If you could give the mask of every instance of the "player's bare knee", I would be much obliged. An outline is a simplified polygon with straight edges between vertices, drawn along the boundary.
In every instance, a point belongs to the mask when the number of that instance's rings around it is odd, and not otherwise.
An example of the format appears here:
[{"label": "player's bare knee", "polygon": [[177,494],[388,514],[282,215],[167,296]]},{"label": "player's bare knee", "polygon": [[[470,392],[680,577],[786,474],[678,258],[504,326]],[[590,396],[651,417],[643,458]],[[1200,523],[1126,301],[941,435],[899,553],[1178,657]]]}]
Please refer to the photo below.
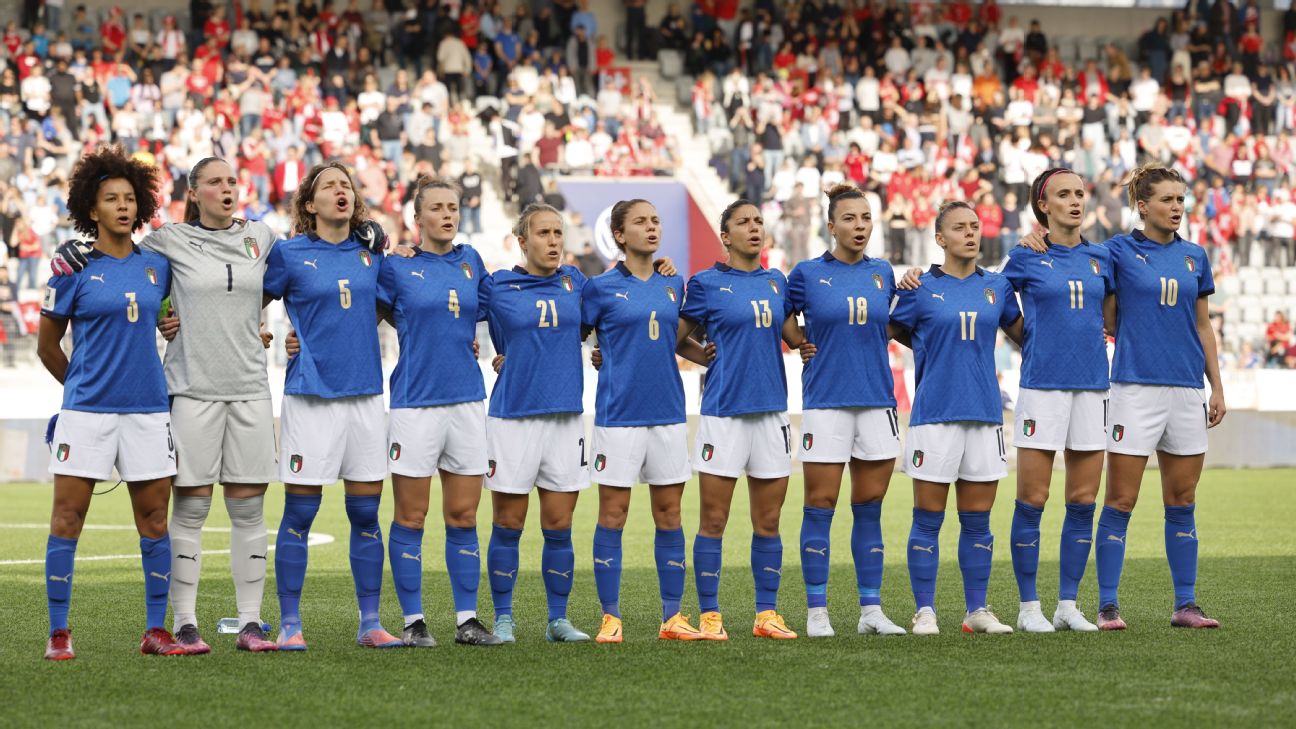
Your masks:
[{"label": "player's bare knee", "polygon": [[475,528],[476,526],[475,510],[459,509],[448,509],[444,511],[443,516],[446,524],[451,527],[464,529]]},{"label": "player's bare knee", "polygon": [[608,507],[600,510],[600,514],[598,520],[599,525],[606,529],[620,530],[624,528],[627,521],[627,512],[624,508],[616,507]]},{"label": "player's bare knee", "polygon": [[78,539],[84,525],[85,512],[73,508],[65,507],[61,508],[56,504],[52,513],[50,531],[53,536],[66,539]]},{"label": "player's bare knee", "polygon": [[726,528],[729,514],[727,510],[717,509],[704,509],[700,517],[699,524],[700,533],[706,536],[717,537],[722,536]]},{"label": "player's bare knee", "polygon": [[681,528],[681,519],[679,507],[676,504],[671,506],[654,507],[653,512],[653,517],[656,528],[660,530],[675,530]]},{"label": "player's bare knee", "polygon": [[1133,494],[1126,495],[1108,494],[1103,505],[1111,507],[1124,512],[1132,512],[1137,502],[1137,496]]},{"label": "player's bare knee", "polygon": [[835,510],[837,499],[835,495],[828,493],[816,493],[808,490],[805,497],[805,506],[812,508]]},{"label": "player's bare knee", "polygon": [[573,519],[571,513],[563,514],[555,514],[547,515],[542,513],[541,518],[541,525],[542,529],[551,530],[566,530],[571,528]]},{"label": "player's bare knee", "polygon": [[167,510],[165,506],[159,507],[149,507],[136,513],[136,524],[138,532],[142,537],[153,539],[159,538],[167,533]]},{"label": "player's bare knee", "polygon": [[413,530],[421,530],[424,528],[426,519],[426,511],[412,510],[398,510],[393,519],[400,525]]}]

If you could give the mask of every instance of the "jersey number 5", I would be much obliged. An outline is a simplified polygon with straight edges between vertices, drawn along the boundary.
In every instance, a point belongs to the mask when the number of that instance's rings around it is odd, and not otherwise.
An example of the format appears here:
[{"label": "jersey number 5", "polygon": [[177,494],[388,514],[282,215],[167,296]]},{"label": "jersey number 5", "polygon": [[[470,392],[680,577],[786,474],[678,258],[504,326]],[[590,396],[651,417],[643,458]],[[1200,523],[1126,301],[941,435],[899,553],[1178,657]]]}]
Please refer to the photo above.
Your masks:
[{"label": "jersey number 5", "polygon": [[351,307],[352,299],[352,292],[348,287],[349,279],[339,279],[338,284],[340,299],[340,305],[342,309],[348,309]]}]

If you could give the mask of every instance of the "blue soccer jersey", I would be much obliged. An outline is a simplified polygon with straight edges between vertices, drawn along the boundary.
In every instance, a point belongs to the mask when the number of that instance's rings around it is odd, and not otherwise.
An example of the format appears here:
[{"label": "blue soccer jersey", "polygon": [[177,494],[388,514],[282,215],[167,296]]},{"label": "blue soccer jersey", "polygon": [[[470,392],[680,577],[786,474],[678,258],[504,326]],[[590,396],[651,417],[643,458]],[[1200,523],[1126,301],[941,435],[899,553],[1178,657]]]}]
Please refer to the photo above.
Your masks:
[{"label": "blue soccer jersey", "polygon": [[169,293],[171,280],[169,263],[163,256],[136,248],[121,260],[94,250],[86,266],[80,273],[50,278],[42,306],[42,316],[71,321],[73,348],[64,382],[63,409],[99,413],[152,413],[169,411],[167,386],[156,342],[155,329],[162,301]]},{"label": "blue soccer jersey", "polygon": [[1009,281],[1002,275],[980,269],[963,279],[947,275],[936,265],[921,277],[921,288],[900,292],[890,321],[911,331],[915,363],[916,390],[910,425],[963,421],[1001,424],[1003,406],[996,375],[994,357],[997,329],[1013,324],[1022,314]]},{"label": "blue soccer jersey", "polygon": [[1115,274],[1118,320],[1111,378],[1113,382],[1204,388],[1205,355],[1197,329],[1196,301],[1215,292],[1209,259],[1203,249],[1178,237],[1167,244],[1155,243],[1138,230],[1116,236],[1107,242]]},{"label": "blue soccer jersey", "polygon": [[708,340],[715,343],[717,354],[707,371],[703,389],[701,414],[711,416],[734,416],[752,413],[779,412],[787,410],[787,387],[781,341],[782,325],[792,311],[787,296],[787,282],[781,271],[759,268],[749,273],[718,262],[714,267],[698,272],[688,282],[681,317],[701,325]]},{"label": "blue soccer jersey", "polygon": [[479,305],[487,317],[491,338],[498,352],[506,356],[506,363],[492,390],[488,414],[498,418],[517,418],[545,414],[582,412],[583,378],[581,347],[581,293],[587,279],[578,269],[565,265],[546,278],[532,275],[520,267],[497,271],[486,279],[479,292]]},{"label": "blue soccer jersey", "polygon": [[1002,272],[1021,295],[1021,304],[1025,318],[1021,386],[1033,389],[1073,390],[1107,390],[1109,385],[1109,368],[1103,331],[1102,304],[1105,296],[1114,292],[1114,280],[1109,252],[1104,246],[1083,242],[1073,248],[1050,243],[1048,251],[1042,254],[1025,247],[1016,247],[1011,250]]},{"label": "blue soccer jersey", "polygon": [[390,379],[390,404],[392,408],[414,408],[483,400],[485,396],[483,379],[472,348],[479,316],[478,287],[487,275],[480,255],[471,246],[459,245],[442,256],[419,249],[412,258],[389,256],[383,259],[379,272],[377,297],[380,304],[392,310],[400,347],[399,359]]},{"label": "blue soccer jersey", "polygon": [[583,324],[596,330],[603,361],[598,377],[595,425],[603,427],[648,426],[686,422],[683,386],[675,357],[680,305],[683,299],[683,279],[678,276],[667,277],[654,272],[646,281],[639,279],[620,262],[614,269],[589,280],[582,293]]},{"label": "blue soccer jersey", "polygon": [[289,360],[284,389],[285,394],[335,398],[379,394],[383,392],[382,371],[375,314],[381,256],[373,254],[352,237],[338,244],[332,244],[312,235],[300,235],[276,245],[269,255],[263,291],[274,299],[283,299],[287,313],[300,341],[300,353]]},{"label": "blue soccer jersey", "polygon": [[826,253],[821,257],[798,263],[788,277],[788,298],[794,311],[803,312],[807,340],[816,346],[818,354],[803,368],[803,402],[806,409],[860,407],[895,407],[894,384],[887,350],[889,313],[895,290],[894,274],[891,265],[885,261],[866,257],[856,264],[847,264]]}]

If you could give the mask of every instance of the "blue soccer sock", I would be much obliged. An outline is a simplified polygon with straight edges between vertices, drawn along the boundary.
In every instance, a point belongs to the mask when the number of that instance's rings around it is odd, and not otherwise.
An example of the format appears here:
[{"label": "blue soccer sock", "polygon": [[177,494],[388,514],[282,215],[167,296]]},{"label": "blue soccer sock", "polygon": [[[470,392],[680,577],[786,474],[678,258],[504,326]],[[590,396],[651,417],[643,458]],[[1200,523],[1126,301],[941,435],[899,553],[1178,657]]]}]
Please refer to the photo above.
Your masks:
[{"label": "blue soccer sock", "polygon": [[407,625],[422,616],[422,545],[424,530],[410,528],[393,521],[390,526],[388,547],[395,590]]},{"label": "blue soccer sock", "polygon": [[384,557],[382,535],[378,520],[380,495],[367,496],[345,496],[345,508],[351,527],[349,546],[349,556],[360,615],[361,632],[379,627],[379,613]]},{"label": "blue soccer sock", "polygon": [[751,567],[755,585],[755,603],[757,613],[776,609],[778,592],[781,580],[781,568],[783,549],[780,536],[765,537],[753,533],[751,545]]},{"label": "blue soccer sock", "polygon": [[574,564],[574,552],[570,528],[564,529],[542,529],[544,540],[542,552],[541,565],[548,606],[548,618],[550,622],[567,616],[567,605],[573,582]]},{"label": "blue soccer sock", "polygon": [[686,573],[685,537],[681,527],[671,530],[656,530],[654,546],[654,553],[657,570],[664,622],[680,611],[680,606],[685,585]]},{"label": "blue soccer sock", "polygon": [[598,597],[604,613],[620,618],[619,595],[622,570],[622,530],[605,528],[601,525],[596,525],[593,540],[593,569]]},{"label": "blue soccer sock", "polygon": [[282,626],[291,633],[300,629],[300,602],[308,561],[308,540],[311,526],[321,504],[321,495],[286,494],[283,514],[276,539],[275,568],[277,592],[280,604]]},{"label": "blue soccer sock", "polygon": [[1093,541],[1093,521],[1095,510],[1095,504],[1067,504],[1061,533],[1059,595],[1060,600],[1076,600],[1080,583],[1083,578]]},{"label": "blue soccer sock", "polygon": [[825,509],[806,506],[803,510],[803,518],[800,535],[801,565],[807,598],[808,608],[826,607],[827,603],[826,589],[829,576],[831,523],[834,513],[833,509]]},{"label": "blue soccer sock", "polygon": [[934,597],[939,565],[939,535],[945,512],[926,511],[915,507],[907,549],[910,580],[917,608],[934,608]]},{"label": "blue soccer sock", "polygon": [[170,540],[169,535],[165,534],[157,539],[141,537],[139,541],[144,575],[146,614],[146,629],[150,629],[164,627],[167,610],[167,602],[170,590],[171,560]]},{"label": "blue soccer sock", "polygon": [[458,617],[471,612],[475,617],[481,569],[480,548],[476,527],[454,527],[446,524],[445,562],[451,585],[454,608]]},{"label": "blue soccer sock", "polygon": [[1120,606],[1117,598],[1126,547],[1126,541],[1131,512],[1125,512],[1110,506],[1104,506],[1099,519],[1096,536],[1095,555],[1097,578],[1099,589],[1099,609],[1108,605]]},{"label": "blue soccer sock", "polygon": [[1164,529],[1166,552],[1174,588],[1176,610],[1187,604],[1195,602],[1195,585],[1197,576],[1198,554],[1198,541],[1194,517],[1195,505],[1185,506],[1164,506],[1165,520]]},{"label": "blue soccer sock", "polygon": [[884,565],[884,549],[880,521],[882,500],[851,504],[853,519],[851,535],[851,548],[857,580],[857,588],[860,606],[880,605],[880,589],[882,581]]},{"label": "blue soccer sock", "polygon": [[68,619],[77,540],[57,537],[52,534],[48,536],[45,570],[48,611],[51,631],[69,629]]},{"label": "blue soccer sock", "polygon": [[958,559],[963,578],[966,608],[970,612],[987,606],[987,590],[991,570],[994,542],[989,523],[990,513],[986,512],[958,512],[961,528],[959,542]]},{"label": "blue soccer sock", "polygon": [[512,598],[519,562],[519,543],[523,530],[494,525],[488,547],[487,566],[495,616],[512,615]]},{"label": "blue soccer sock", "polygon": [[699,611],[704,612],[719,612],[718,594],[722,564],[722,538],[713,538],[698,534],[695,538],[693,553],[696,587],[699,598]]},{"label": "blue soccer sock", "polygon": [[1038,601],[1037,580],[1039,561],[1040,522],[1043,510],[1020,500],[1016,500],[1010,535],[1012,563],[1022,602]]}]

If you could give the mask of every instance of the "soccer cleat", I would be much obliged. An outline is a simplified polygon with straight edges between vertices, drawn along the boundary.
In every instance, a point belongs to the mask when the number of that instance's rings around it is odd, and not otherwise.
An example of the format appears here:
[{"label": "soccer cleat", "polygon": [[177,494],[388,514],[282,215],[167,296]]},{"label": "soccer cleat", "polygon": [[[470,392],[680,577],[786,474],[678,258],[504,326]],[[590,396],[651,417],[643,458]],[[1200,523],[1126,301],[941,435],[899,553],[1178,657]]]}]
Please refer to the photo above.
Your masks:
[{"label": "soccer cleat", "polygon": [[169,656],[183,655],[187,653],[186,647],[176,642],[171,633],[162,628],[153,628],[146,631],[141,641],[140,649],[141,655],[158,655]]},{"label": "soccer cleat", "polygon": [[249,622],[240,630],[236,643],[236,650],[252,652],[271,652],[276,651],[280,648],[276,643],[267,639],[261,625],[257,622]]},{"label": "soccer cleat", "polygon": [[912,619],[912,633],[915,635],[938,635],[940,631],[933,608],[925,607],[919,609]]},{"label": "soccer cleat", "polygon": [[48,638],[46,650],[44,656],[45,660],[70,660],[75,658],[70,631],[66,629],[60,629],[52,632]]},{"label": "soccer cleat", "polygon": [[559,618],[549,622],[546,632],[546,640],[550,642],[585,642],[590,640],[589,636],[575,628],[567,618]]},{"label": "soccer cleat", "polygon": [[498,615],[495,620],[493,634],[500,639],[501,643],[515,643],[514,631],[515,625],[511,615]]},{"label": "soccer cleat", "polygon": [[688,617],[680,613],[677,613],[661,625],[658,636],[660,640],[669,640],[692,641],[705,639],[701,631],[691,625],[688,621]]},{"label": "soccer cleat", "polygon": [[887,636],[892,635],[907,635],[907,630],[895,624],[876,606],[871,606],[875,609],[870,610],[866,607],[862,607],[860,619],[857,628],[858,633],[863,635],[874,634]]},{"label": "soccer cleat", "polygon": [[291,631],[286,626],[282,628],[276,642],[279,651],[307,651],[307,646],[300,625]]},{"label": "soccer cleat", "polygon": [[603,617],[600,630],[595,639],[599,643],[622,643],[623,639],[622,622],[620,618],[606,613]]},{"label": "soccer cleat", "polygon": [[182,646],[185,650],[185,655],[201,655],[209,653],[211,650],[210,646],[202,639],[195,624],[187,624],[180,627],[174,637],[176,642]]},{"label": "soccer cleat", "polygon": [[988,607],[983,607],[966,614],[962,627],[963,633],[1008,634],[1013,633],[1013,629],[1009,626],[1002,623]]},{"label": "soccer cleat", "polygon": [[786,626],[784,618],[773,610],[766,610],[757,614],[753,627],[753,637],[766,637],[778,640],[788,640],[798,638],[797,634]]},{"label": "soccer cleat", "polygon": [[1051,633],[1055,632],[1053,625],[1045,618],[1042,612],[1039,601],[1021,602],[1017,623],[1017,629],[1027,633]]},{"label": "soccer cleat", "polygon": [[457,627],[454,641],[459,644],[491,646],[505,643],[500,637],[488,631],[477,618],[473,616]]},{"label": "soccer cleat", "polygon": [[1069,630],[1079,632],[1095,632],[1099,630],[1098,626],[1090,622],[1078,608],[1074,601],[1064,600],[1060,601],[1053,617],[1053,627],[1058,631]]},{"label": "soccer cleat", "polygon": [[366,630],[362,626],[357,635],[357,644],[364,647],[384,649],[402,647],[406,645],[401,639],[389,633],[380,626]]},{"label": "soccer cleat", "polygon": [[1109,631],[1124,630],[1128,627],[1121,617],[1118,607],[1114,604],[1109,604],[1102,607],[1098,614],[1097,627],[1103,631]]},{"label": "soccer cleat", "polygon": [[722,641],[728,641],[728,635],[723,625],[721,613],[717,611],[701,612],[699,630],[703,640]]},{"label": "soccer cleat", "polygon": [[1191,601],[1175,611],[1172,616],[1171,627],[1192,628],[1197,629],[1201,628],[1210,629],[1219,628],[1219,622],[1206,616],[1200,607]]},{"label": "soccer cleat", "polygon": [[401,640],[404,645],[412,647],[429,648],[436,647],[437,643],[430,633],[423,619],[419,619],[410,625],[404,628]]},{"label": "soccer cleat", "polygon": [[817,608],[810,608],[808,612],[806,627],[806,632],[807,636],[812,638],[821,637],[834,637],[835,633],[831,625],[826,608],[821,607]]}]

